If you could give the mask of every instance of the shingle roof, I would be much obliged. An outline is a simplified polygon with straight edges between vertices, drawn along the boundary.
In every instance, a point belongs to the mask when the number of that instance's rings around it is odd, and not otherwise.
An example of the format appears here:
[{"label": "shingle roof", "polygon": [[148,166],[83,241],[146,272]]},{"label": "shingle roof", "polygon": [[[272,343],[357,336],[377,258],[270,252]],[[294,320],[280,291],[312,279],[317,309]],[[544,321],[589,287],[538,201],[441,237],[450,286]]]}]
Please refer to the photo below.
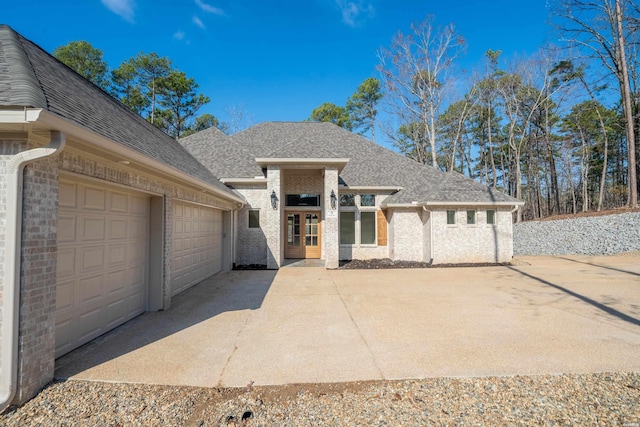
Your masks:
[{"label": "shingle roof", "polygon": [[223,137],[217,134],[213,137],[203,131],[181,141],[202,162],[216,174],[229,178],[251,178],[262,174],[260,167],[255,163],[255,158],[348,158],[349,162],[340,174],[341,183],[350,186],[396,186],[403,189],[385,200],[385,204],[403,204],[435,202],[456,203],[472,202],[476,203],[517,202],[514,198],[480,184],[455,172],[446,173],[417,162],[383,147],[369,140],[330,123],[304,122],[271,122],[260,124],[229,137]]},{"label": "shingle roof", "polygon": [[119,144],[143,154],[168,166],[218,188],[230,194],[234,194],[176,141],[136,114],[30,41],[24,38],[6,25],[0,25],[0,106],[42,108],[63,117]]}]

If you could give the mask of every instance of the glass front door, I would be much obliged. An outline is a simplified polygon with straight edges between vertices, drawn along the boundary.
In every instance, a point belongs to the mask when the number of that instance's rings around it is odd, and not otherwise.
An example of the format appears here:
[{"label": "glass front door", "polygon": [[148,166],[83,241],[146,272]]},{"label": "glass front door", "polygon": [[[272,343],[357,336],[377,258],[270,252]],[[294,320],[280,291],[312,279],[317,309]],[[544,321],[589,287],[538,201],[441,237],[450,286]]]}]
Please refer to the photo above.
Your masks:
[{"label": "glass front door", "polygon": [[321,258],[321,234],[320,229],[321,227],[320,212],[286,212],[286,237],[285,258]]}]

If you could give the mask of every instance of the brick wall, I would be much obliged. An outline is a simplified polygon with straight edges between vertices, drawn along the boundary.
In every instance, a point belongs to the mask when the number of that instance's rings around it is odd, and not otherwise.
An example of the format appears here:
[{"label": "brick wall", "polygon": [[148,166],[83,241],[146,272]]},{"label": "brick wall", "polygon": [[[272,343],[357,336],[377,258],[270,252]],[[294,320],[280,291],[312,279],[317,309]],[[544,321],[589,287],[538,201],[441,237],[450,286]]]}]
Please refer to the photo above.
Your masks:
[{"label": "brick wall", "polygon": [[510,211],[505,209],[497,210],[496,215],[496,225],[487,225],[486,220],[486,208],[469,207],[469,209],[476,210],[476,225],[466,225],[466,208],[456,208],[456,225],[447,225],[447,208],[436,209],[432,210],[433,226],[433,259],[435,264],[444,263],[458,263],[507,262],[511,261],[513,253],[513,244],[512,221]]},{"label": "brick wall", "polygon": [[24,173],[22,228],[20,334],[19,345],[18,388],[16,399],[20,403],[29,399],[50,381],[54,373],[56,285],[58,178],[56,159],[47,159],[28,164]]},{"label": "brick wall", "polygon": [[[247,265],[254,264],[267,265],[267,242],[264,230],[266,226],[267,216],[267,212],[272,209],[270,201],[270,195],[264,185],[260,186],[256,185],[238,185],[233,187],[246,199],[247,203],[244,207],[237,212],[237,235],[236,258],[236,265]],[[260,224],[260,228],[249,228],[249,209],[259,209]]]},{"label": "brick wall", "polygon": [[395,208],[390,211],[391,214],[390,227],[393,231],[390,234],[390,245],[393,245],[392,255],[392,259],[396,260],[413,261],[424,261],[424,225],[423,221],[425,221],[422,208]]}]

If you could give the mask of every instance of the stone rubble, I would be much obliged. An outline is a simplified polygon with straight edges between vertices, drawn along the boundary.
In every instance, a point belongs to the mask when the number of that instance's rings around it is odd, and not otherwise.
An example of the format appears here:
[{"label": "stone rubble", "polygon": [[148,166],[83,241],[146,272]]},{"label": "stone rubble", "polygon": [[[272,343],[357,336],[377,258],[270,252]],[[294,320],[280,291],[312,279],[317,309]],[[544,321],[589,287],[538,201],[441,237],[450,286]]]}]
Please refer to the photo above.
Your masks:
[{"label": "stone rubble", "polygon": [[543,221],[528,221],[513,225],[514,243],[514,255],[612,255],[627,252],[640,251],[640,212],[629,212],[620,214],[572,218],[568,219]]},{"label": "stone rubble", "polygon": [[77,381],[54,382],[21,408],[11,410],[0,417],[0,426],[181,426],[313,426],[466,425],[616,425],[630,427],[640,427],[640,373],[585,374],[467,378],[432,378],[417,380],[379,381],[336,384],[315,384],[227,389],[142,385]]}]

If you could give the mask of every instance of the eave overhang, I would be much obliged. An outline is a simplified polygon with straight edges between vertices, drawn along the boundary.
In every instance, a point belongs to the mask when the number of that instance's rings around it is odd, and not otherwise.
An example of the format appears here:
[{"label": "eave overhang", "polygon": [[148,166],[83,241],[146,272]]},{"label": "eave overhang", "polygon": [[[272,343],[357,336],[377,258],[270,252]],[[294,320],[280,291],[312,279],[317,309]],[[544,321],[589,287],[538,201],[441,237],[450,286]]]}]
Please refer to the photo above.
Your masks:
[{"label": "eave overhang", "polygon": [[80,140],[87,141],[98,147],[116,154],[124,159],[141,164],[156,170],[159,174],[182,181],[218,197],[244,205],[246,201],[237,195],[223,190],[211,184],[196,178],[184,172],[174,168],[162,162],[146,156],[139,152],[124,146],[85,127],[44,109],[26,108],[19,115],[16,110],[0,110],[0,122],[6,122],[12,117],[19,120],[13,123],[35,123],[48,128],[61,131]]},{"label": "eave overhang", "polygon": [[350,159],[348,158],[255,158],[256,163],[261,167],[278,166],[292,168],[318,168],[330,166],[337,168],[340,174]]}]

